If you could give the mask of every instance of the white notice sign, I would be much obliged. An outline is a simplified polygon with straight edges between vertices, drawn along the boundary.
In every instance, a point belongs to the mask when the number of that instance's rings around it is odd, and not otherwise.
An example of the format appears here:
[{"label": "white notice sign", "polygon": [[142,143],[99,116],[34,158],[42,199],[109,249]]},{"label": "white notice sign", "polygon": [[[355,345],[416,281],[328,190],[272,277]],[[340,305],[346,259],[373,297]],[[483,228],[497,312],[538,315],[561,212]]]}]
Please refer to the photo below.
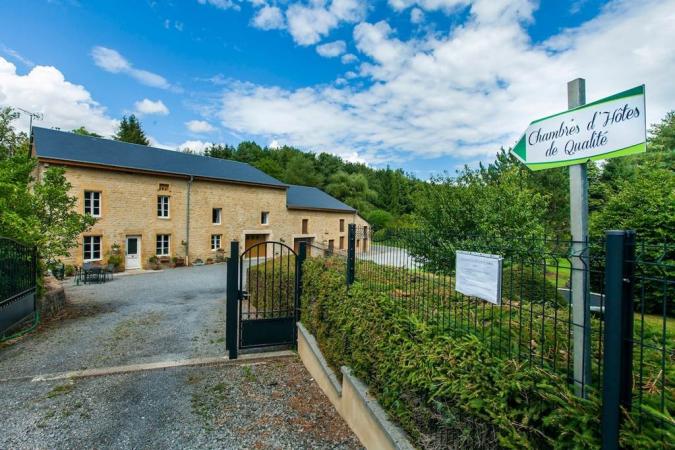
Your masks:
[{"label": "white notice sign", "polygon": [[458,251],[456,253],[456,277],[455,290],[463,294],[480,298],[497,305],[501,305],[501,291],[502,265],[503,257],[496,255]]}]

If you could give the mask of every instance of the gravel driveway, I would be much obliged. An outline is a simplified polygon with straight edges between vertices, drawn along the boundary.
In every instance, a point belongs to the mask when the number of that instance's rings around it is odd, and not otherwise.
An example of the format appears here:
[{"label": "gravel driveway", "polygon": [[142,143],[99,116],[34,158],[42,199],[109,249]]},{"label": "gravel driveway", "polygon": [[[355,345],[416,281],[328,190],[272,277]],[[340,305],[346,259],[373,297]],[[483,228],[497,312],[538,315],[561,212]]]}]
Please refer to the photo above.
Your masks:
[{"label": "gravel driveway", "polygon": [[118,276],[106,283],[75,286],[71,278],[65,284],[69,305],[62,320],[51,322],[42,331],[8,348],[0,349],[0,379],[56,372],[198,357],[225,355],[225,326],[226,264],[216,264],[207,266],[171,269],[160,272]]},{"label": "gravel driveway", "polygon": [[29,381],[33,376],[77,370],[225,355],[225,301],[226,265],[220,264],[117,277],[106,284],[76,286],[67,281],[66,288],[69,304],[59,319],[48,322],[37,332],[0,348],[0,410],[5,412],[1,421],[0,448],[331,448],[359,448],[358,442],[295,356],[252,363],[244,361],[213,366],[185,367],[54,381]]},{"label": "gravel driveway", "polygon": [[55,382],[16,382],[0,383],[0,407],[4,412],[0,436],[0,449],[62,448],[169,449],[200,448],[241,449],[347,449],[360,448],[358,441],[330,404],[296,357],[254,363],[199,368],[191,367]]}]

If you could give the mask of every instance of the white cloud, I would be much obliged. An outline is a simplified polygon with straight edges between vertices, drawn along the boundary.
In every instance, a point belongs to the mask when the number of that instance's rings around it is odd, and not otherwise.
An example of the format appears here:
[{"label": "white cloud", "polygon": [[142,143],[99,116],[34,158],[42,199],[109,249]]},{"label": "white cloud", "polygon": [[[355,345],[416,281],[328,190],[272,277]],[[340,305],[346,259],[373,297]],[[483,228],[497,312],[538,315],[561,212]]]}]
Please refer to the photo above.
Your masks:
[{"label": "white cloud", "polygon": [[341,58],[341,62],[344,64],[349,64],[358,61],[358,59],[355,54],[347,53],[349,54],[344,54]]},{"label": "white cloud", "polygon": [[424,12],[419,8],[416,7],[411,9],[410,15],[410,19],[411,23],[416,24],[422,23],[423,22],[425,18],[424,16]]},{"label": "white cloud", "polygon": [[178,146],[176,150],[184,150],[188,149],[197,153],[203,153],[205,149],[213,144],[203,141],[199,140],[187,140]]},{"label": "white cloud", "polygon": [[292,4],[287,10],[286,15],[289,31],[295,41],[299,44],[305,46],[315,44],[320,40],[322,36],[326,35],[338,25],[338,18],[322,7],[308,7],[297,4]]},{"label": "white cloud", "polygon": [[346,43],[342,40],[336,41],[316,46],[316,50],[319,55],[330,58],[334,57],[338,57],[346,51]]},{"label": "white cloud", "polygon": [[278,149],[282,147],[282,145],[275,139],[268,144],[268,148],[274,149]]},{"label": "white cloud", "polygon": [[153,101],[146,98],[142,100],[135,102],[135,108],[136,112],[142,115],[169,115],[169,110],[166,106],[161,100]]},{"label": "white cloud", "polygon": [[286,11],[286,18],[289,32],[296,43],[305,46],[315,44],[320,41],[322,37],[326,36],[342,22],[355,23],[364,19],[367,11],[366,2],[362,0],[334,0],[328,5],[322,0],[312,0],[308,6],[297,3],[291,4]]},{"label": "white cloud", "polygon": [[[91,94],[82,86],[67,81],[61,72],[52,66],[35,66],[25,75],[18,74],[15,65],[0,56],[0,105],[21,108],[44,115],[43,120],[34,122],[34,125],[49,127],[58,127],[65,130],[69,130],[84,126],[90,130],[106,136],[114,133],[118,122],[107,115],[105,108],[92,99]],[[27,132],[28,122],[21,120],[19,126]]]},{"label": "white cloud", "polygon": [[185,123],[188,130],[194,133],[209,133],[214,131],[216,129],[211,124],[205,121],[199,120],[192,120]]},{"label": "white cloud", "polygon": [[91,54],[95,64],[99,67],[111,73],[122,73],[130,76],[143,84],[153,87],[167,89],[172,87],[168,81],[160,75],[146,70],[138,69],[134,68],[130,62],[126,59],[116,50],[100,46],[96,46],[92,50]]},{"label": "white cloud", "polygon": [[285,20],[281,9],[275,6],[265,6],[258,11],[252,21],[254,27],[265,30],[277,29],[281,29],[285,27]]},{"label": "white cloud", "polygon": [[33,61],[25,57],[17,51],[13,49],[7,47],[3,45],[0,45],[0,50],[4,53],[27,67],[31,68],[36,65]]},{"label": "white cloud", "polygon": [[[675,103],[675,85],[671,82],[675,67],[675,47],[667,43],[675,41],[675,0],[653,0],[637,3],[626,0],[615,0],[605,7],[597,18],[576,28],[563,31],[543,44],[532,44],[525,26],[532,16],[534,4],[523,0],[472,1],[470,20],[441,34],[435,34],[403,41],[386,22],[358,24],[353,31],[356,47],[369,61],[361,64],[358,81],[293,89],[232,83],[223,94],[220,117],[223,125],[233,132],[256,135],[313,150],[327,150],[346,156],[356,151],[369,162],[389,161],[404,151],[411,157],[450,155],[469,161],[485,158],[504,146],[512,145],[532,119],[566,109],[566,82],[580,76],[586,78],[589,101],[644,83],[647,87],[647,121],[656,123]],[[457,7],[469,2],[437,1],[437,9]],[[369,82],[364,87],[356,87],[362,78]]]},{"label": "white cloud", "polygon": [[207,4],[215,7],[219,9],[225,10],[229,9],[240,10],[240,7],[238,3],[232,0],[197,0],[198,4],[205,5]]}]

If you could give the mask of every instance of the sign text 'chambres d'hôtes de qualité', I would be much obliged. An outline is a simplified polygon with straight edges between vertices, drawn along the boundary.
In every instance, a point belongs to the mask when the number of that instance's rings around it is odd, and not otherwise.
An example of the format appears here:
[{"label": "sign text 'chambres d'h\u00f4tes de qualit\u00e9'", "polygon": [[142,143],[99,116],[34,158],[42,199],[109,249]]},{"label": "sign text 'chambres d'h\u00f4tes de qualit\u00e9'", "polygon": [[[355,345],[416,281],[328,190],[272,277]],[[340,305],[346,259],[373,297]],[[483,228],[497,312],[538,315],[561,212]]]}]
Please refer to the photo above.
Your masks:
[{"label": "sign text 'chambres d'h\u00f4tes de qualit\u00e9'", "polygon": [[634,88],[582,106],[532,122],[512,152],[519,159],[531,170],[538,170],[583,163],[589,160],[597,160],[629,155],[646,151],[646,130],[644,85]]}]

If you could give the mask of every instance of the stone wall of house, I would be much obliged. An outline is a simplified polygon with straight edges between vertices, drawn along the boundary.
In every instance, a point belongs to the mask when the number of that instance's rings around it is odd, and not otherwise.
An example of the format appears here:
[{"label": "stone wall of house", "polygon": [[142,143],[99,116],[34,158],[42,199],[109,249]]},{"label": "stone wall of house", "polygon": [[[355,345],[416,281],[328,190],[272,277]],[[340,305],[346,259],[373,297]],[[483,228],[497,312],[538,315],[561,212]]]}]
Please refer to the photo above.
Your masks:
[{"label": "stone wall of house", "polygon": [[[200,180],[194,180],[190,187],[189,261],[215,259],[217,251],[211,248],[211,235],[219,235],[224,256],[229,256],[229,242],[238,239],[244,248],[247,234],[265,235],[267,240],[282,241],[293,247],[296,238],[310,238],[327,247],[331,239],[336,249],[340,248],[340,237],[347,246],[347,224],[355,222],[359,225],[368,225],[361,217],[352,213],[305,210],[290,210],[286,208],[286,193],[285,189]],[[82,167],[66,166],[66,176],[72,186],[71,192],[77,199],[77,210],[84,212],[84,191],[101,191],[101,213],[96,224],[82,236],[101,236],[101,262],[106,263],[111,253],[113,244],[119,245],[121,255],[125,254],[126,236],[141,236],[141,267],[149,268],[149,257],[156,255],[156,238],[158,234],[170,234],[170,257],[186,257],[188,181],[184,178]],[[71,249],[71,257],[64,259],[64,264],[83,265],[83,241],[80,237],[78,247]],[[169,218],[159,218],[157,212],[157,198],[160,194],[169,196]],[[213,224],[213,208],[222,208],[220,224]],[[269,224],[261,224],[261,212],[269,212]],[[302,233],[302,219],[308,219],[308,233]],[[344,231],[340,231],[340,219],[344,220]]]}]

